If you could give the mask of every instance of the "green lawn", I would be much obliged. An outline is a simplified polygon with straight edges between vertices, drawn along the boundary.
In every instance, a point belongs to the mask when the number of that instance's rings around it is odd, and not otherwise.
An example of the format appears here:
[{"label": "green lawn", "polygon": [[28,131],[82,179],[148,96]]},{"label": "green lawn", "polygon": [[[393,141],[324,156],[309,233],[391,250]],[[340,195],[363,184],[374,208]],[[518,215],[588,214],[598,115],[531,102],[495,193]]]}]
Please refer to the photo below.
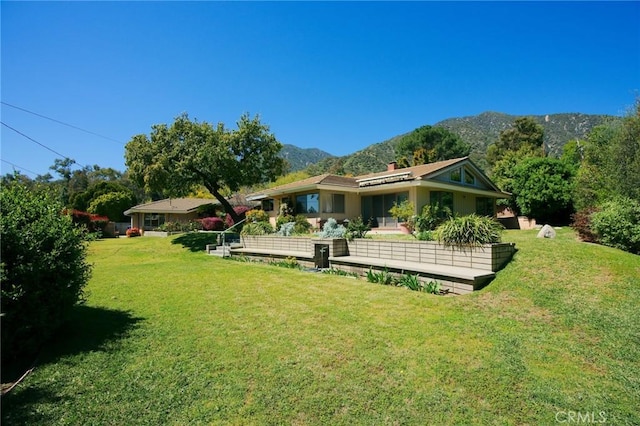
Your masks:
[{"label": "green lawn", "polygon": [[309,273],[267,265],[224,260],[191,250],[192,242],[187,237],[115,239],[92,242],[90,259],[95,265],[86,304],[76,309],[72,322],[42,355],[34,372],[2,401],[2,424],[303,424],[464,424],[529,425],[552,424],[580,415],[612,424],[640,424],[640,257],[613,249],[577,242],[570,229],[563,229],[556,240],[535,239],[536,231],[507,231],[503,240],[515,242],[518,250],[513,260],[486,289],[467,296],[440,297],[333,275]]}]

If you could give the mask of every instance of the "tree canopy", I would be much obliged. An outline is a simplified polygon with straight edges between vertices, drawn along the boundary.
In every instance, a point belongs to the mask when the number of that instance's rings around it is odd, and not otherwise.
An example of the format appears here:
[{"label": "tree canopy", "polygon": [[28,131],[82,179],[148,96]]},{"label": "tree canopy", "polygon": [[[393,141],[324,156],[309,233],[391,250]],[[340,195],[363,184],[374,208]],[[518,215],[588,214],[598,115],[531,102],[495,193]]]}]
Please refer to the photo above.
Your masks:
[{"label": "tree canopy", "polygon": [[246,114],[242,115],[237,123],[237,130],[227,130],[222,122],[215,126],[209,123],[190,120],[187,114],[181,114],[171,125],[163,124],[154,125],[149,136],[142,134],[133,137],[125,148],[125,158],[130,178],[149,191],[161,191],[170,196],[184,196],[202,184],[221,204],[236,223],[240,218],[225,197],[225,192],[235,192],[242,187],[269,181],[282,174],[286,164],[278,155],[283,146],[269,130],[267,125],[262,124],[258,116],[251,118]]},{"label": "tree canopy", "polygon": [[489,164],[494,165],[504,157],[509,152],[520,152],[520,157],[541,157],[545,156],[544,147],[544,128],[531,117],[520,117],[515,119],[514,123],[512,127],[501,132],[498,139],[495,143],[488,146],[487,153],[487,160]]},{"label": "tree canopy", "polygon": [[404,167],[418,165],[455,158],[462,157],[469,155],[471,147],[466,143],[457,135],[441,127],[434,127],[427,125],[416,129],[407,135],[401,138],[396,149],[398,164]]}]

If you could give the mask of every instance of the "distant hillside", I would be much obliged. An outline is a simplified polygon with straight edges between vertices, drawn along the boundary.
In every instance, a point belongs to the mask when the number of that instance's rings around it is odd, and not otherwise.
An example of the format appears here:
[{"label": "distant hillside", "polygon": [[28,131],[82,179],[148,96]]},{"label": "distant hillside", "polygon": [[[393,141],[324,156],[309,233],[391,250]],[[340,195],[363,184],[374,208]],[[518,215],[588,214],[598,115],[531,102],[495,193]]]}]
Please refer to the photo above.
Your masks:
[{"label": "distant hillside", "polygon": [[311,148],[304,149],[285,143],[279,155],[289,162],[290,167],[289,171],[292,172],[302,170],[313,164],[317,163],[326,158],[333,157],[332,155],[319,149]]},{"label": "distant hillside", "polygon": [[[485,112],[475,116],[447,119],[433,125],[445,128],[458,135],[472,146],[471,157],[481,168],[486,168],[485,154],[488,146],[497,140],[501,131],[510,127],[518,116],[494,112]],[[327,158],[312,166],[307,169],[310,174],[332,173],[357,175],[385,170],[387,164],[395,159],[395,149],[402,135],[398,135],[386,141],[374,144],[351,155],[340,157]],[[531,116],[544,127],[544,139],[548,152],[553,156],[559,156],[565,143],[571,140],[584,139],[591,129],[615,117],[603,115],[591,115],[576,113],[564,113],[547,115]]]}]

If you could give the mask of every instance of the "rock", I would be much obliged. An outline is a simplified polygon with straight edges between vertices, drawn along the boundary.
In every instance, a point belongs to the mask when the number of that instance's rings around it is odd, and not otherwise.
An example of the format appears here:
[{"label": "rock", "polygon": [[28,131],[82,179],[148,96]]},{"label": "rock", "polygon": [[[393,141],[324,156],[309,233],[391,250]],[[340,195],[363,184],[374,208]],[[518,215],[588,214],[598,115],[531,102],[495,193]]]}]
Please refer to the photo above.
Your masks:
[{"label": "rock", "polygon": [[556,236],[556,231],[550,225],[546,224],[540,229],[540,230],[538,234],[537,233],[537,238],[555,238]]}]

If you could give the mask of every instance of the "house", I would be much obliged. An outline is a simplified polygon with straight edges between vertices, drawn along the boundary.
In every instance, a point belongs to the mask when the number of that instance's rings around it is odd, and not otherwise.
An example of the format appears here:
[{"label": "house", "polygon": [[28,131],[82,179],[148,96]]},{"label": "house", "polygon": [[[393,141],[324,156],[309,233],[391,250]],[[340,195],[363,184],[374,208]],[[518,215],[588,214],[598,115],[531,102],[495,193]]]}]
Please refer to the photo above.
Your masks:
[{"label": "house", "polygon": [[170,198],[138,205],[126,210],[124,214],[131,217],[131,227],[136,227],[146,231],[153,230],[165,223],[170,222],[188,222],[198,218],[198,208],[204,205],[217,203],[215,199],[192,198]]},{"label": "house", "polygon": [[261,202],[263,210],[269,213],[270,219],[273,225],[283,203],[293,210],[294,214],[304,214],[312,225],[318,228],[331,216],[339,221],[360,216],[366,221],[370,219],[373,228],[384,229],[396,229],[399,223],[388,213],[392,206],[405,200],[411,201],[415,207],[415,214],[420,214],[424,205],[438,205],[449,208],[452,212],[464,215],[473,213],[495,216],[496,210],[496,199],[507,198],[511,195],[502,191],[467,157],[464,157],[405,168],[398,168],[395,162],[390,163],[386,171],[354,177],[349,177],[325,174],[272,188],[249,195],[247,199]]}]

